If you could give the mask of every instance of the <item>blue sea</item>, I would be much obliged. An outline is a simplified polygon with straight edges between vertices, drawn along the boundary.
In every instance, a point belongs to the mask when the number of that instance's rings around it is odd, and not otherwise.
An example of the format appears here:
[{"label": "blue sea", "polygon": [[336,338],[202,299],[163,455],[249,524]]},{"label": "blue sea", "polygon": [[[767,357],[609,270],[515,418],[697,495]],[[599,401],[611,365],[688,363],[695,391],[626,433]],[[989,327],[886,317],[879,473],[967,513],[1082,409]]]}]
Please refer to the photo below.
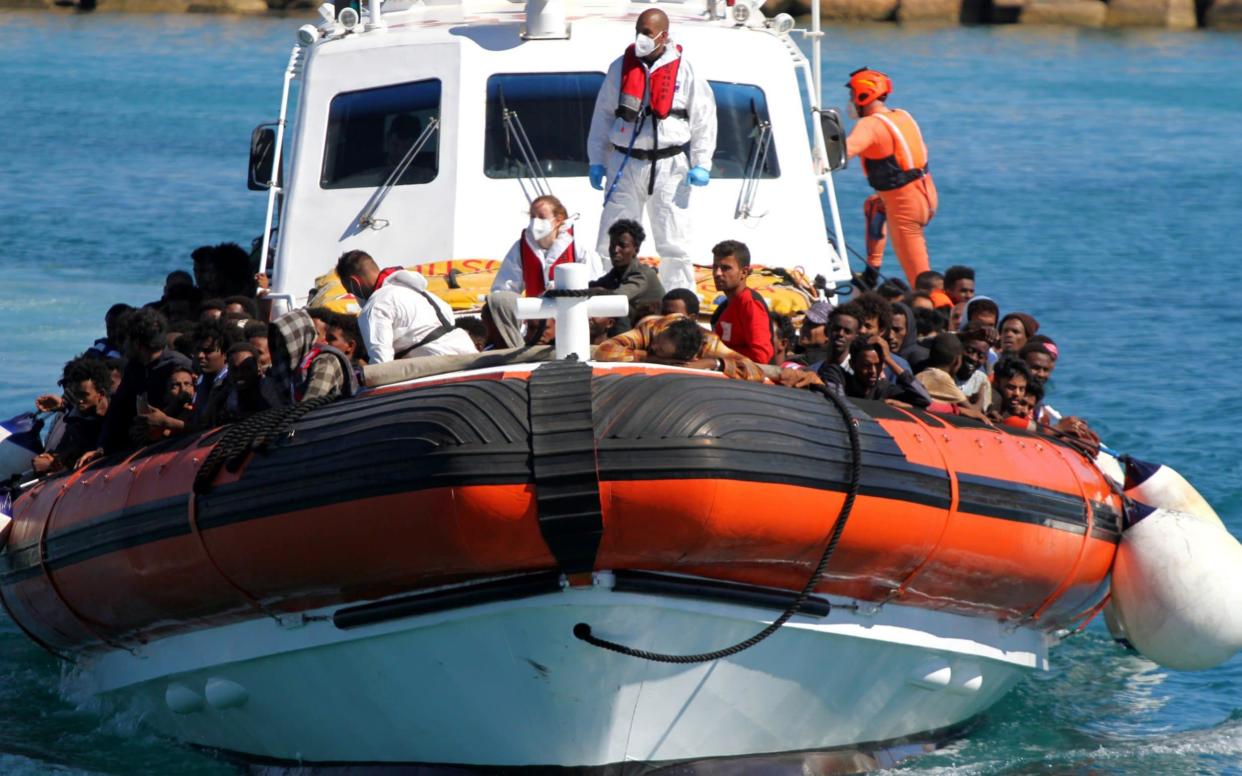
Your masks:
[{"label": "blue sea", "polygon": [[[824,72],[829,98],[841,102],[846,73],[865,64],[887,71],[897,83],[890,104],[912,110],[928,140],[942,207],[928,231],[934,267],[963,263],[977,267],[979,291],[1036,316],[1062,350],[1050,399],[1060,410],[1086,417],[1112,447],[1173,465],[1196,484],[1236,534],[1242,534],[1242,403],[1235,359],[1242,357],[1242,179],[1242,35],[1011,28],[874,28],[828,28]],[[61,363],[102,334],[102,314],[113,301],[141,304],[158,297],[165,272],[187,266],[194,246],[230,240],[246,244],[261,231],[264,196],[244,190],[244,174],[250,129],[277,114],[282,72],[299,20],[0,12],[0,418],[25,410],[38,393],[54,389]],[[1054,652],[1051,672],[1029,679],[983,717],[966,739],[895,769],[911,774],[1242,774],[1242,658],[1202,674],[1165,671],[1114,646],[1098,621]],[[105,718],[59,695],[61,667],[0,615],[0,773],[214,774],[232,772],[229,767],[154,736],[133,721]],[[859,237],[864,183],[853,166],[837,178],[848,230]]]}]

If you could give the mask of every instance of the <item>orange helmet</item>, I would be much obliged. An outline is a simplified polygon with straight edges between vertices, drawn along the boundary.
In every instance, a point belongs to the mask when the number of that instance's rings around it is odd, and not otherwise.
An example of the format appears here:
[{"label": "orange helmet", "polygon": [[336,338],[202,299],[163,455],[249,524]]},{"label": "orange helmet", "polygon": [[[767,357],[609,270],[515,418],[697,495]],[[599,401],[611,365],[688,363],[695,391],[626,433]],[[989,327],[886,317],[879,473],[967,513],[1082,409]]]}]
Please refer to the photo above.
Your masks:
[{"label": "orange helmet", "polygon": [[850,79],[845,86],[850,89],[853,102],[860,107],[867,105],[891,93],[892,89],[892,83],[888,76],[881,72],[864,67],[854,71],[850,75]]}]

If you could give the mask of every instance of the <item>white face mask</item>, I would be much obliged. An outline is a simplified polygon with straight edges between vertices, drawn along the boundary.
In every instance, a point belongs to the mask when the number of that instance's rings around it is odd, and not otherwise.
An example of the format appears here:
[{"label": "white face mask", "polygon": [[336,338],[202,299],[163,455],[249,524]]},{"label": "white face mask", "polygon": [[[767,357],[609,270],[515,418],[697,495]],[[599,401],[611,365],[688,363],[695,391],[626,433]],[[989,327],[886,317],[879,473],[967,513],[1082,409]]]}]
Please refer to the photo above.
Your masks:
[{"label": "white face mask", "polygon": [[542,218],[531,218],[529,226],[529,230],[532,238],[537,242],[542,242],[552,234],[554,228],[552,221]]},{"label": "white face mask", "polygon": [[647,57],[656,50],[657,45],[654,39],[644,34],[636,34],[635,43],[635,55],[641,58]]}]

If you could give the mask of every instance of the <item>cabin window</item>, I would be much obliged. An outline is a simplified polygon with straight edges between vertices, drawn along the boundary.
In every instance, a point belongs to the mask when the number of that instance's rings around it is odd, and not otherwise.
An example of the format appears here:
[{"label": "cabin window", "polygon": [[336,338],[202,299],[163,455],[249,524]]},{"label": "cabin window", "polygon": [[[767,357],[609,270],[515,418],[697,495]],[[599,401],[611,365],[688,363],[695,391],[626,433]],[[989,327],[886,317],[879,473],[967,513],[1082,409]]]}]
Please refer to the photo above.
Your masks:
[{"label": "cabin window", "polygon": [[506,131],[503,113],[505,108],[515,113],[528,140],[535,159],[545,177],[585,177],[588,171],[587,140],[596,98],[605,76],[599,72],[574,73],[504,74],[493,75],[488,79],[484,171],[488,178],[514,178],[531,176],[517,139]]},{"label": "cabin window", "polygon": [[[338,94],[331,100],[321,181],[324,189],[369,188],[382,186],[433,119],[440,117],[441,85],[439,78]],[[433,131],[395,185],[425,184],[435,179],[438,169],[439,131]]]},{"label": "cabin window", "polygon": [[[710,81],[717,107],[717,141],[711,173],[713,179],[746,177],[752,161],[760,151],[760,123],[770,121],[765,94],[761,88],[755,85]],[[759,178],[779,178],[780,170],[774,141],[770,141]]]}]

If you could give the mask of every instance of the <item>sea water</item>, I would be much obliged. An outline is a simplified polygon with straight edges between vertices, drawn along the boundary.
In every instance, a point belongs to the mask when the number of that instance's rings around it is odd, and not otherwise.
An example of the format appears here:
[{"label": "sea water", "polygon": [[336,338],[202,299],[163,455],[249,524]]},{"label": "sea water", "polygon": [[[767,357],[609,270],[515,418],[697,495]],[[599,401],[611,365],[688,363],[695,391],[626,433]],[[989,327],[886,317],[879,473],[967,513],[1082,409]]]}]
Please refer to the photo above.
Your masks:
[{"label": "sea water", "polygon": [[[891,104],[912,110],[927,137],[942,206],[927,233],[934,266],[974,265],[979,291],[1036,316],[1062,352],[1049,399],[1061,411],[1084,416],[1117,449],[1173,465],[1198,486],[1236,534],[1242,534],[1242,393],[1239,376],[1242,272],[1242,37],[1229,34],[1091,31],[1009,27],[916,29],[828,28],[823,72],[828,104],[842,104],[847,72],[864,65],[886,70],[896,82]],[[25,410],[37,393],[53,390],[61,363],[101,335],[103,312],[116,300],[138,305],[159,297],[164,273],[189,266],[189,252],[198,245],[230,240],[247,245],[260,231],[266,197],[243,188],[249,131],[277,114],[282,72],[299,20],[0,12],[0,418]],[[1023,773],[1162,774],[1242,773],[1242,658],[1201,674],[1165,671],[1114,646],[1098,621],[1053,652],[1051,671],[1031,677],[985,715],[966,739],[897,768],[903,773]],[[60,694],[61,667],[0,615],[0,773],[228,773],[229,767],[150,735],[137,720],[106,718]],[[861,248],[862,174],[854,166],[837,177],[848,237]]]}]

